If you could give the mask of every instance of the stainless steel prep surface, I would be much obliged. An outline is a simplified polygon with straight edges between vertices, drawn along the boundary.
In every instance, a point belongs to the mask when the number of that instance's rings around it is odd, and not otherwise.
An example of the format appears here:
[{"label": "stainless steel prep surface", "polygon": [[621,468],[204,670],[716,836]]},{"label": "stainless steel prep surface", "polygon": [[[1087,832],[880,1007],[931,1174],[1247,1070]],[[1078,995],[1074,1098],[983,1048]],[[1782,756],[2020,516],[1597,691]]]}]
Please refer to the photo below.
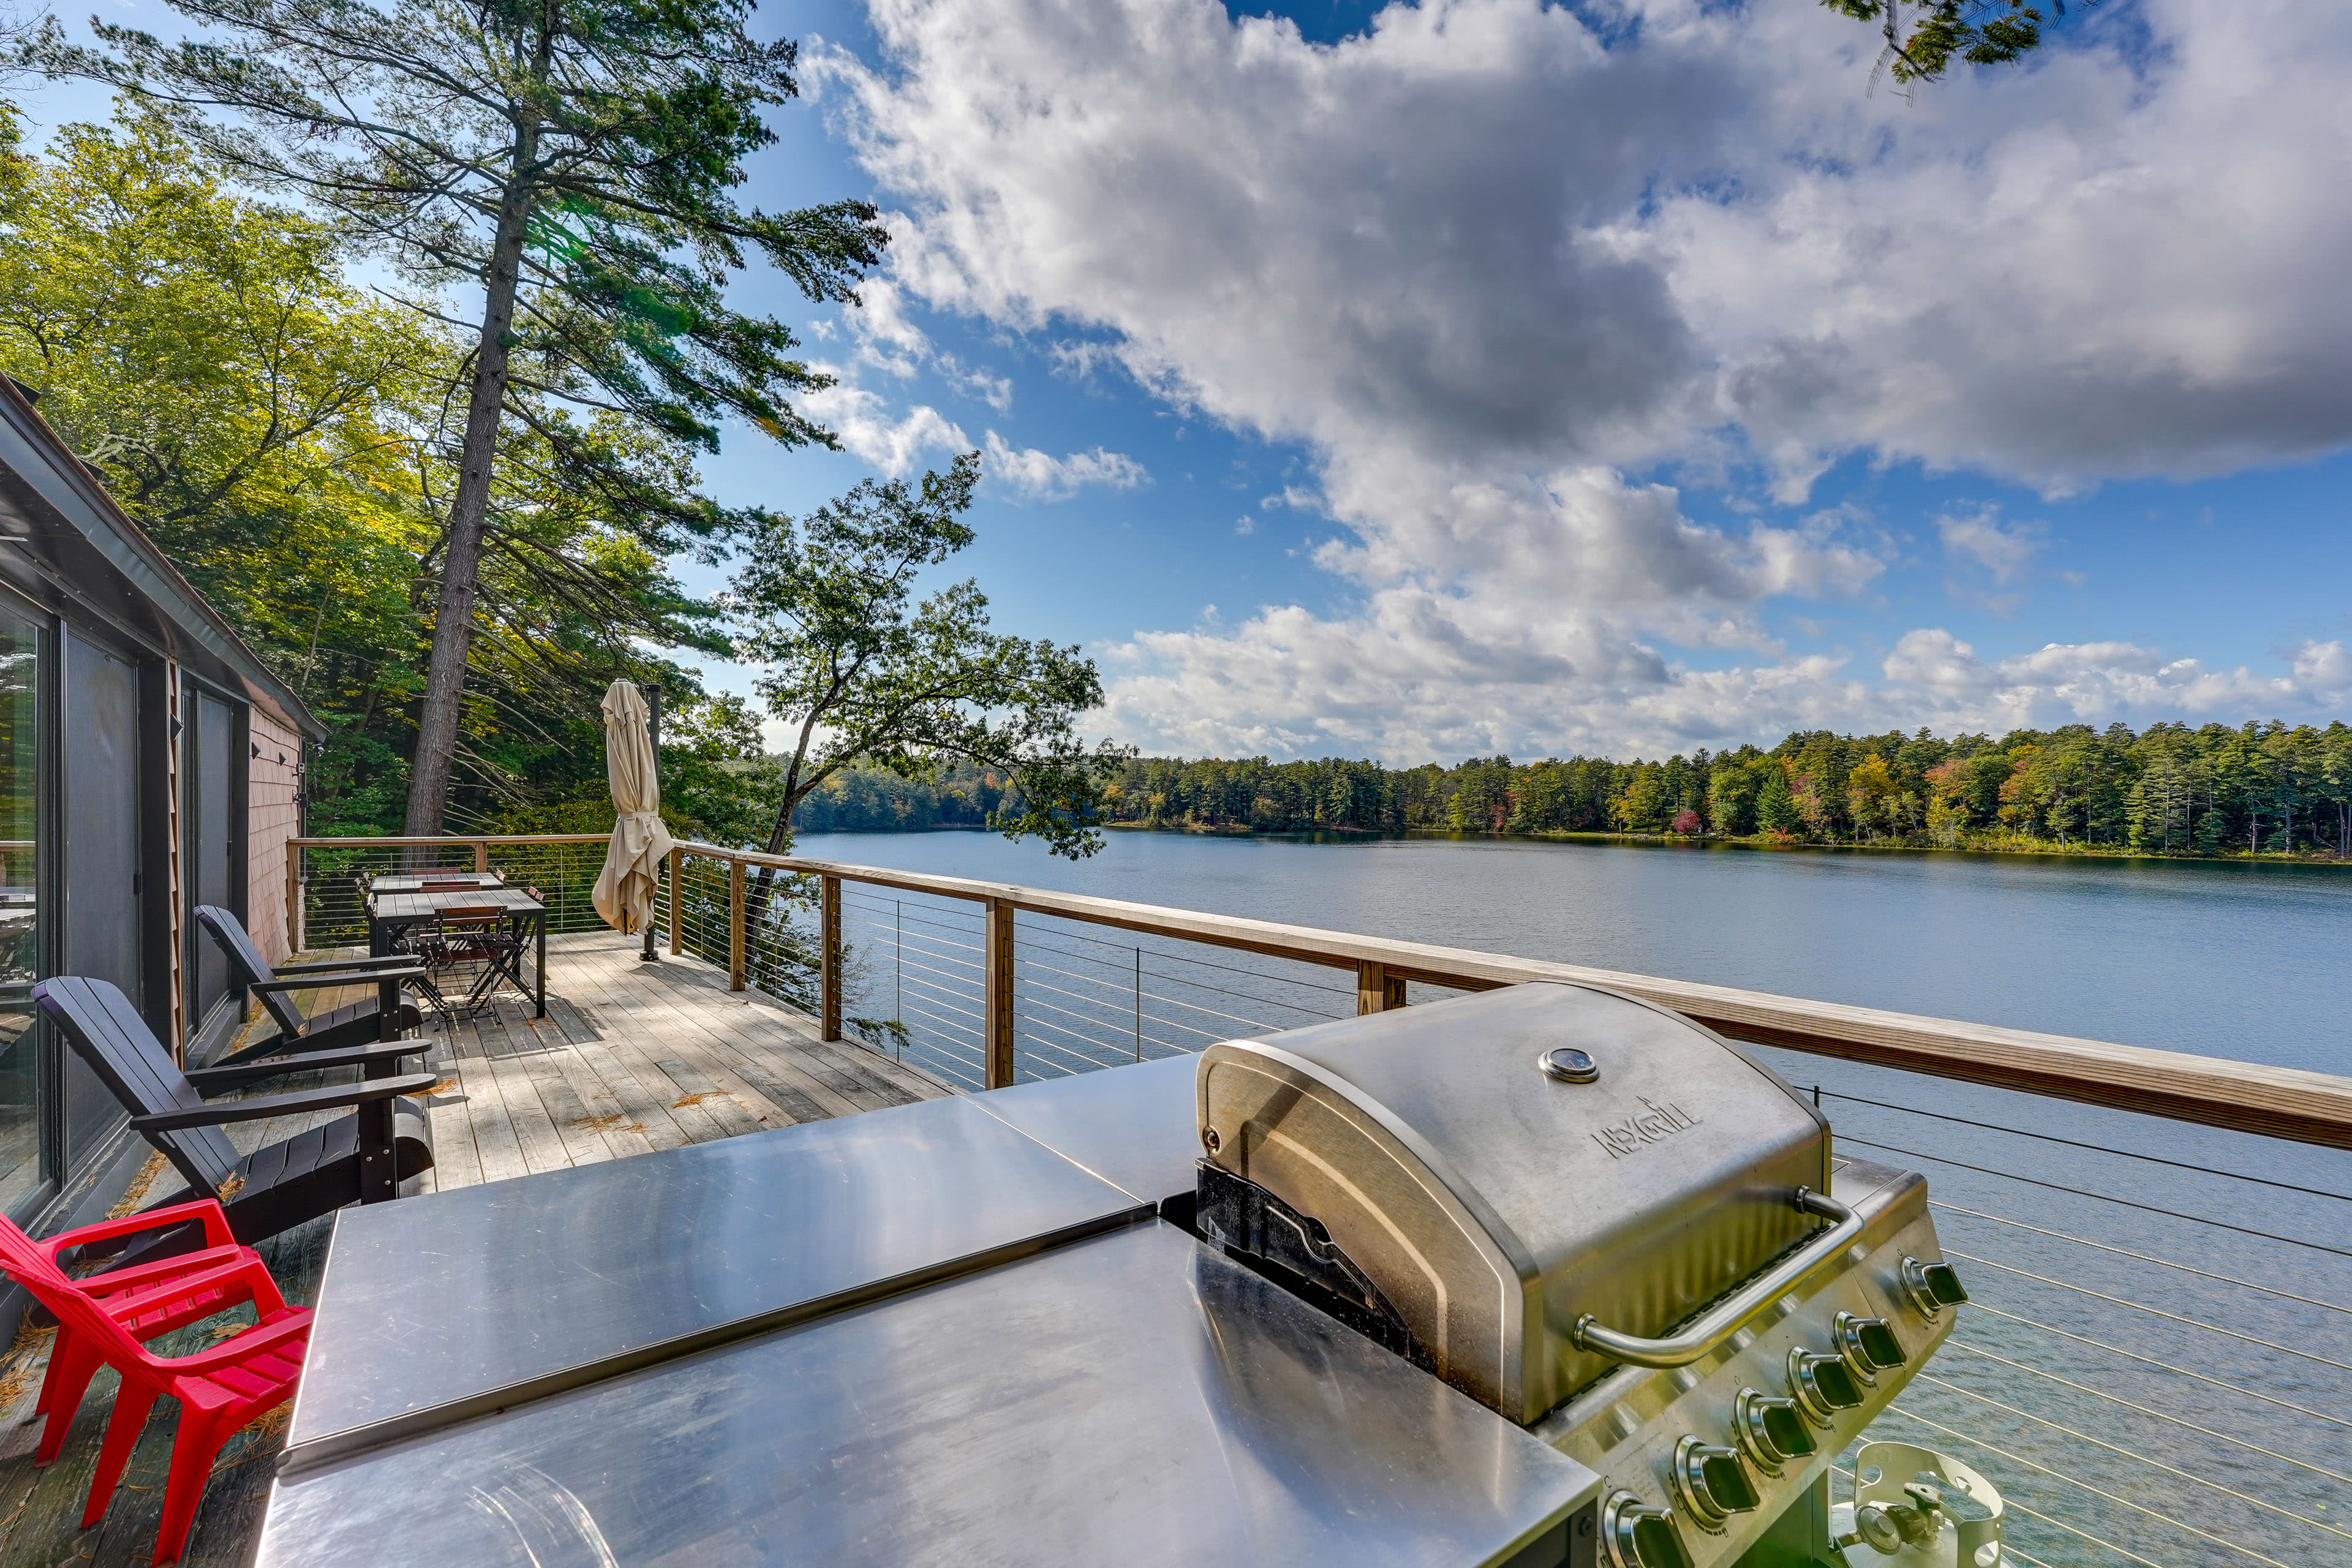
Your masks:
[{"label": "stainless steel prep surface", "polygon": [[1199,1146],[1194,1107],[1197,1058],[1186,1055],[992,1091],[973,1098],[971,1103],[1143,1202],[1152,1203],[1193,1191]]},{"label": "stainless steel prep surface", "polygon": [[694,1336],[757,1331],[852,1303],[868,1293],[995,1262],[1136,1216],[1136,1200],[958,1098],[705,1143],[340,1213],[289,1442],[288,1466],[627,1369],[630,1357],[677,1353]]},{"label": "stainless steel prep surface", "polygon": [[1555,1545],[1601,1484],[1591,1470],[1167,1225],[1150,1222],[923,1290],[541,1401],[516,1410],[278,1480],[263,1531],[257,1568],[309,1568],[331,1563],[578,1565],[793,1563],[889,1565],[1288,1563],[1358,1567],[1507,1563],[1522,1547]]},{"label": "stainless steel prep surface", "polygon": [[[1516,1568],[1727,1568],[1782,1526],[1826,1542],[1829,1468],[1950,1332],[1958,1302],[1917,1174],[1833,1158],[1814,1110],[1738,1049],[1673,1016],[1583,988],[1533,984],[1072,1079],[903,1107],[341,1215],[289,1448],[266,1513],[259,1563],[1420,1563]],[[1481,1377],[1434,1375],[1454,1353],[1396,1306],[1419,1288],[1349,1206],[1391,1223],[1454,1296],[1504,1278],[1528,1297],[1525,1345],[1550,1363],[1535,1377],[1509,1345]]]}]

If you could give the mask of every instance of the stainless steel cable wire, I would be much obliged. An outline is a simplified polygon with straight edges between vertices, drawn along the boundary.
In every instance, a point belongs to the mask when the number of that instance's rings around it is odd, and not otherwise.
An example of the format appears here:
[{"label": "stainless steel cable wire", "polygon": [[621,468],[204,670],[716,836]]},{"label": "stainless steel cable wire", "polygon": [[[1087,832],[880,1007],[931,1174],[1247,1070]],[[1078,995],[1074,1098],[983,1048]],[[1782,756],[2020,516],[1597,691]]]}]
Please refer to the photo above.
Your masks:
[{"label": "stainless steel cable wire", "polygon": [[2012,1361],[1957,1339],[1948,1339],[1944,1348],[1959,1351],[2095,1397],[2144,1415],[2200,1434],[2205,1437],[2229,1444],[2347,1486],[2352,1486],[2352,1476],[2313,1465],[2264,1447],[2073,1381],[2045,1370]]},{"label": "stainless steel cable wire", "polygon": [[2052,1190],[2125,1206],[2228,1231],[2351,1258],[2352,1250],[2232,1225],[2221,1221],[2018,1174],[1842,1133],[1833,1134],[1836,1142],[1858,1144]]},{"label": "stainless steel cable wire", "polygon": [[2352,1373],[2352,1364],[2210,1324],[2197,1320],[1990,1260],[1948,1249],[1946,1255],[2104,1301],[2315,1363]]},{"label": "stainless steel cable wire", "polygon": [[[1247,1026],[1251,1030],[1278,1029],[1282,1026],[1224,1012],[1212,1007],[1154,993],[1147,993],[1152,999],[1164,1002],[1169,1005]],[[1171,977],[1161,975],[1154,978],[1167,979]]]},{"label": "stainless steel cable wire", "polygon": [[[1186,952],[1158,948],[1144,948],[1146,954],[1242,975],[1351,997],[1355,994],[1353,987],[1327,985],[1313,980],[1248,969],[1196,957]],[[1121,952],[1132,951],[1134,944],[1118,943],[1058,928],[1023,926],[1024,931],[1042,931],[1048,934],[1115,948]]]},{"label": "stainless steel cable wire", "polygon": [[2149,1509],[2070,1476],[2011,1453],[1992,1444],[1937,1423],[1892,1404],[1885,1410],[1992,1453],[2004,1459],[2082,1489],[2115,1504],[2275,1568],[2294,1568],[2252,1549],[2212,1534],[2160,1511]]},{"label": "stainless steel cable wire", "polygon": [[2243,1173],[2149,1155],[1939,1112],[1930,1111],[1827,1089],[1816,1085],[1816,1091],[1822,1096],[2013,1135],[2226,1178],[2343,1202],[2352,1202],[2352,1195]]},{"label": "stainless steel cable wire", "polygon": [[2203,1269],[2153,1256],[2094,1241],[1933,1198],[1930,1206],[2011,1226],[2207,1279],[2226,1283],[2343,1314],[2352,1315],[2352,1308]]},{"label": "stainless steel cable wire", "polygon": [[2184,1377],[2207,1384],[2238,1395],[2277,1406],[2352,1431],[2352,1421],[2263,1394],[2084,1336],[2005,1311],[1979,1301],[1971,1301],[1969,1310],[2016,1322],[2021,1326],[2064,1338]]},{"label": "stainless steel cable wire", "polygon": [[908,983],[929,994],[922,998],[938,1005],[976,1020],[982,1019],[983,1015],[958,1005],[956,999],[964,996],[965,993],[941,986],[927,979],[910,979]]},{"label": "stainless steel cable wire", "polygon": [[2352,1533],[2164,1463],[2010,1405],[1922,1371],[1915,1381],[1935,1384],[2006,1413],[2183,1480],[2210,1489],[2255,1507],[2295,1521],[2351,1542]]}]

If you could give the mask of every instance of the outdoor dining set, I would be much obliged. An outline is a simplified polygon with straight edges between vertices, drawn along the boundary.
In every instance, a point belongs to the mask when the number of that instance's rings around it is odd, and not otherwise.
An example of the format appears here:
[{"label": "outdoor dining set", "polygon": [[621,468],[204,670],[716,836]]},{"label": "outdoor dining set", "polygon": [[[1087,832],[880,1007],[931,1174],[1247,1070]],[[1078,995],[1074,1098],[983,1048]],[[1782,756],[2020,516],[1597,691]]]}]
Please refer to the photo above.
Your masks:
[{"label": "outdoor dining set", "polygon": [[[447,1028],[512,990],[545,1014],[546,904],[536,889],[510,889],[494,873],[434,871],[374,877],[366,889],[370,954],[273,967],[231,910],[200,906],[194,916],[275,1027],[208,1066],[184,1069],[117,985],[77,975],[48,978],[32,987],[37,1009],[129,1112],[130,1123],[178,1173],[183,1184],[141,1212],[36,1240],[0,1218],[0,1268],[28,1292],[58,1333],[35,1411],[46,1420],[35,1462],[56,1459],[94,1373],[111,1365],[121,1378],[89,1493],[85,1529],[103,1516],[156,1398],[181,1402],[154,1561],[177,1559],[218,1448],[235,1431],[292,1396],[302,1365],[311,1312],[285,1301],[252,1244],[351,1204],[383,1202],[434,1163],[425,1111],[417,1099],[437,1081],[420,1067],[436,1042],[418,1037],[424,1013],[404,994],[413,990]],[[248,1304],[257,1321],[197,1354],[159,1355],[150,1342]],[[236,1122],[346,1110],[353,1110],[241,1155],[222,1129]],[[357,1082],[209,1101],[205,1097],[289,1074],[357,1067]],[[306,1015],[294,993],[367,986],[374,995]]]}]

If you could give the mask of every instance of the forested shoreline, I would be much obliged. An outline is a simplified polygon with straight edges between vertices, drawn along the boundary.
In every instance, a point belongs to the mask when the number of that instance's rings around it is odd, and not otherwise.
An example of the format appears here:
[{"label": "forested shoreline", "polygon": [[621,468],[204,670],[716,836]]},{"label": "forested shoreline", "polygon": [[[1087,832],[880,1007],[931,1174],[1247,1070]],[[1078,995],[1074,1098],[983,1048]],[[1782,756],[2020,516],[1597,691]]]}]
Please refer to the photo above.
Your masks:
[{"label": "forested shoreline", "polygon": [[[1794,731],[1778,744],[1625,762],[1582,756],[1517,763],[1505,755],[1394,770],[1370,761],[1133,758],[1108,794],[1108,823],[1130,827],[1216,833],[1400,833],[1432,830],[1503,835],[1609,834],[1733,839],[1763,843],[1937,847],[1988,851],[2352,858],[2352,728],[2252,721],[2240,726],[2157,724],[2137,732],[2121,724],[1937,738],[1927,731],[1856,736]],[[1007,795],[1003,780],[975,768],[916,781],[866,766],[837,775],[800,808],[802,831],[895,831],[986,826]]]}]

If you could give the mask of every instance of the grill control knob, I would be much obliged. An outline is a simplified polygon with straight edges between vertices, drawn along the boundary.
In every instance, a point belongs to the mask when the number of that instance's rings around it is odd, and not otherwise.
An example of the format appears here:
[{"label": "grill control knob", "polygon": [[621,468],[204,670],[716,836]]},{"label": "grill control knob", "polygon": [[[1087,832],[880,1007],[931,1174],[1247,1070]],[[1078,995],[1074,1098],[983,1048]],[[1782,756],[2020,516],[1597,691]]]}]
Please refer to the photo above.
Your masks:
[{"label": "grill control knob", "polygon": [[1819,1449],[1811,1432],[1794,1400],[1769,1396],[1752,1387],[1742,1389],[1735,1400],[1733,1426],[1738,1445],[1759,1469],[1770,1476],[1778,1477],[1790,1461],[1810,1457]]},{"label": "grill control knob", "polygon": [[1913,1307],[1932,1322],[1945,1308],[1967,1302],[1970,1299],[1953,1268],[1947,1262],[1927,1262],[1906,1256],[1900,1265],[1901,1284]]},{"label": "grill control knob", "polygon": [[1729,1515],[1756,1510],[1761,1500],[1735,1448],[1706,1444],[1694,1436],[1685,1436],[1678,1444],[1672,1462],[1671,1485],[1693,1522],[1706,1531],[1720,1533]]},{"label": "grill control knob", "polygon": [[1797,1348],[1790,1351],[1788,1362],[1788,1381],[1796,1404],[1814,1425],[1827,1429],[1833,1425],[1838,1411],[1860,1406],[1864,1402],[1860,1387],[1841,1355],[1818,1353]]},{"label": "grill control knob", "polygon": [[1861,1317],[1843,1311],[1837,1314],[1832,1328],[1833,1341],[1849,1369],[1864,1384],[1875,1384],[1877,1372],[1897,1370],[1908,1360],[1896,1335],[1885,1319]]},{"label": "grill control knob", "polygon": [[1690,1557],[1681,1542],[1672,1510],[1640,1501],[1633,1492],[1621,1490],[1609,1497],[1601,1513],[1602,1550],[1609,1568],[1692,1568]]}]

